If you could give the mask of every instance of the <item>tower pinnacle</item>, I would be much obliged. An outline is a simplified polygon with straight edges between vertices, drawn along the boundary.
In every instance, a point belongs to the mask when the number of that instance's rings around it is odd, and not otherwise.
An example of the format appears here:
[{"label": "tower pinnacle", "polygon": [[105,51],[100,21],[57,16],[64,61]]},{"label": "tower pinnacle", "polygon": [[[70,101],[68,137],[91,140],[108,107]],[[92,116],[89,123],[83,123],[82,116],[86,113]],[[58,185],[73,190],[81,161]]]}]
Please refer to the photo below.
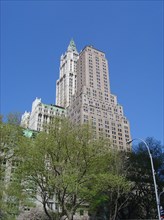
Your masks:
[{"label": "tower pinnacle", "polygon": [[76,51],[77,52],[76,46],[74,40],[72,38],[71,40],[68,47],[67,51]]}]

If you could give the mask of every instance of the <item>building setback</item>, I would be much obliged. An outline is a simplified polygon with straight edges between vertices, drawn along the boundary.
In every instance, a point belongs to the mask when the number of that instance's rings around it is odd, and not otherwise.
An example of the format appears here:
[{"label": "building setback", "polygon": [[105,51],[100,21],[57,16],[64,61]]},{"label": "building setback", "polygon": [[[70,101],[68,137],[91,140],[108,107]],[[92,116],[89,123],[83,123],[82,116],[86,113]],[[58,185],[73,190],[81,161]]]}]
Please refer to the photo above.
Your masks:
[{"label": "building setback", "polygon": [[40,131],[43,129],[43,125],[49,123],[54,116],[59,115],[67,116],[72,122],[81,124],[86,123],[90,123],[93,128],[95,138],[100,138],[103,136],[109,138],[114,148],[120,150],[130,150],[130,147],[125,143],[130,139],[131,139],[129,122],[125,116],[123,111],[123,107],[117,102],[117,96],[111,94],[110,87],[108,62],[105,56],[104,52],[96,49],[92,46],[87,46],[78,54],[74,41],[72,39],[65,54],[61,56],[60,67],[60,73],[59,78],[56,83],[56,105],[47,105],[42,103],[40,99],[36,98],[32,105],[32,109],[31,113],[27,112],[22,116],[22,126],[36,131]]},{"label": "building setback", "polygon": [[114,148],[121,150],[130,150],[129,146],[125,143],[130,139],[131,139],[129,122],[124,115],[123,111],[123,107],[117,102],[117,97],[110,92],[109,76],[108,67],[108,63],[104,53],[96,49],[91,46],[86,46],[79,55],[79,58],[77,62],[77,89],[75,93],[72,97],[70,105],[68,109],[68,117],[75,123],[81,123],[79,124],[87,123],[91,123],[93,128],[95,137],[99,137],[104,136],[110,139],[112,144]]}]

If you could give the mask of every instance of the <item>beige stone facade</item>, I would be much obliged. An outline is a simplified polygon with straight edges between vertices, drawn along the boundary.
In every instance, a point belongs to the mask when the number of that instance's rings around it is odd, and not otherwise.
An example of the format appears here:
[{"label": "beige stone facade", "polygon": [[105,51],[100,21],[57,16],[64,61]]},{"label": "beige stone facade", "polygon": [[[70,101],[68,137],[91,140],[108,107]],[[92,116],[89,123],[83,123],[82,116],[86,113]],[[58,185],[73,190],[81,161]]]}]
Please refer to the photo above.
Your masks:
[{"label": "beige stone facade", "polygon": [[131,139],[129,122],[124,115],[123,111],[123,107],[117,102],[117,97],[110,93],[109,75],[108,68],[108,63],[104,53],[96,49],[91,46],[86,46],[79,55],[79,58],[77,62],[77,91],[73,96],[70,105],[68,109],[68,116],[73,122],[82,124],[87,122],[92,124],[93,130],[94,128],[95,137],[99,137],[104,136],[110,139],[113,146],[114,147],[120,150],[130,150],[129,146],[126,145],[126,142]]}]

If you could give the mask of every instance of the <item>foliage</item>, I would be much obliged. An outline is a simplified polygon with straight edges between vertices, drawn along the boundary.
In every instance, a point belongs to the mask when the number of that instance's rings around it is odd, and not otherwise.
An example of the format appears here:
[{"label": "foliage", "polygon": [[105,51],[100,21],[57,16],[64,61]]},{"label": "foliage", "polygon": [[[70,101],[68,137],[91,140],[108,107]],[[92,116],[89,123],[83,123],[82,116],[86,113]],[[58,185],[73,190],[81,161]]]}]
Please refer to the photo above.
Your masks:
[{"label": "foliage", "polygon": [[48,220],[48,219],[42,209],[37,208],[33,208],[29,211],[27,211],[22,213],[18,216],[17,220],[28,220],[26,219],[31,220]]},{"label": "foliage", "polygon": [[[1,183],[0,196],[0,219],[11,220],[20,213],[20,208],[26,207],[34,207],[37,199],[42,205],[47,219],[61,219],[66,217],[71,220],[76,212],[81,209],[88,209],[91,214],[91,219],[123,219],[156,218],[156,205],[150,160],[146,147],[141,143],[139,144],[136,152],[127,153],[123,152],[116,152],[112,150],[108,140],[104,139],[94,140],[90,127],[87,125],[80,126],[71,124],[67,119],[55,118],[53,122],[45,127],[45,132],[41,132],[33,138],[28,138],[23,135],[22,129],[12,115],[6,124],[0,119],[0,135],[1,139],[0,148],[0,179]],[[164,162],[161,143],[149,137],[146,141],[152,153],[159,193],[162,192],[164,184],[163,178]],[[30,212],[22,215],[25,219],[32,219],[36,213],[35,218],[41,218],[45,216],[34,208],[32,208]],[[51,202],[56,205],[51,211]],[[160,202],[163,206],[163,195]]]},{"label": "foliage", "polygon": [[[20,127],[14,124],[7,123],[3,123],[2,119],[2,115],[1,117],[0,124],[0,166],[0,179],[2,179],[4,169],[3,168],[3,163],[5,166],[5,164],[9,158],[13,155],[13,149],[20,144],[19,143],[21,136],[22,133],[20,132],[22,132]],[[13,114],[12,117],[14,118]]]},{"label": "foliage", "polygon": [[19,190],[26,197],[31,197],[39,200],[43,205],[44,210],[49,219],[55,219],[50,211],[49,201],[50,197],[59,204],[58,215],[58,220],[63,216],[67,216],[68,219],[72,219],[77,209],[83,206],[95,206],[95,198],[107,189],[109,188],[114,190],[116,186],[121,188],[127,188],[127,183],[123,176],[119,173],[115,172],[117,165],[118,154],[109,148],[109,144],[107,140],[94,140],[92,137],[92,133],[88,125],[78,126],[71,124],[68,120],[64,119],[55,118],[54,122],[46,128],[46,132],[42,132],[33,140],[27,145],[20,146],[17,156],[22,159],[17,171],[17,177],[21,179]]},{"label": "foliage", "polygon": [[1,218],[6,220],[9,219],[14,219],[18,212],[18,204],[13,196],[8,194],[10,190],[9,191],[9,186],[12,181],[14,181],[14,173],[18,164],[18,159],[16,155],[16,153],[17,149],[21,146],[23,146],[23,143],[27,143],[24,138],[22,134],[23,134],[22,129],[18,124],[18,115],[12,114],[8,115],[9,120],[5,123],[4,123],[1,115],[0,126],[0,186],[1,184],[0,191],[0,208]]},{"label": "foliage", "polygon": [[[112,220],[125,219],[152,219],[157,217],[157,210],[153,179],[151,165],[149,156],[146,148],[143,143],[139,143],[135,148],[135,151],[129,152],[131,153],[120,152],[122,160],[117,158],[116,159],[117,163],[113,163],[113,166],[116,165],[114,169],[115,174],[121,174],[125,181],[125,185],[122,183],[120,188],[116,181],[115,187],[109,187],[104,190],[104,193],[100,194],[97,199],[97,206],[96,210],[95,215],[92,214],[92,219],[99,219],[103,220],[108,219]],[[156,178],[158,187],[158,193],[162,192],[164,185],[163,177],[161,178],[164,162],[164,155],[162,152],[162,148],[163,148],[159,142],[152,138],[147,138],[146,141],[150,149],[151,153],[153,157],[153,162],[156,174]],[[163,196],[161,196],[161,204],[164,208],[163,200]],[[127,181],[128,179],[129,183],[126,188]]]},{"label": "foliage", "polygon": [[95,197],[95,205],[96,205],[93,210],[90,210],[92,214],[91,215],[91,219],[96,220],[94,219],[99,219],[103,220],[104,219],[108,219],[112,220],[117,218],[118,213],[120,209],[124,206],[125,200],[122,200],[123,195],[128,194],[131,186],[131,182],[127,180],[126,175],[127,175],[126,164],[124,158],[126,158],[126,156],[125,152],[115,152],[115,154],[112,158],[110,166],[108,171],[111,178],[108,179],[105,185],[105,188],[100,193],[96,199]]},{"label": "foliage", "polygon": [[21,121],[21,114],[18,112],[14,112],[16,113],[11,113],[7,115],[7,123],[11,125],[15,125],[19,126]]},{"label": "foliage", "polygon": [[[146,148],[143,143],[139,143],[138,147],[135,147],[136,151],[131,153],[129,156],[128,162],[129,164],[128,179],[133,182],[133,186],[130,193],[124,197],[124,199],[128,198],[127,203],[125,208],[121,210],[120,214],[121,218],[132,219],[139,219],[143,218],[148,219],[157,218],[157,208],[156,203],[154,186],[151,167],[150,159]],[[152,154],[154,167],[156,174],[156,179],[158,187],[158,192],[159,194],[164,186],[164,181],[160,178],[159,173],[164,162],[164,155],[162,152],[162,147],[159,141],[152,138],[147,138],[146,141]]]}]

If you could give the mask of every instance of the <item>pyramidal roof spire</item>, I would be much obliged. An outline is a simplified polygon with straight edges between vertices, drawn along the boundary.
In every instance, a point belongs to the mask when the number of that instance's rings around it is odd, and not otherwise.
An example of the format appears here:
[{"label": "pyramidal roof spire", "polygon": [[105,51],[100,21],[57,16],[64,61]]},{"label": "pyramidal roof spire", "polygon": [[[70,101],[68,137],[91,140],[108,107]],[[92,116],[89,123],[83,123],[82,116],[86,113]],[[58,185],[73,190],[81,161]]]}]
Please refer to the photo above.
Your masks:
[{"label": "pyramidal roof spire", "polygon": [[70,51],[77,51],[75,43],[73,39],[72,38],[70,42],[67,50]]}]

